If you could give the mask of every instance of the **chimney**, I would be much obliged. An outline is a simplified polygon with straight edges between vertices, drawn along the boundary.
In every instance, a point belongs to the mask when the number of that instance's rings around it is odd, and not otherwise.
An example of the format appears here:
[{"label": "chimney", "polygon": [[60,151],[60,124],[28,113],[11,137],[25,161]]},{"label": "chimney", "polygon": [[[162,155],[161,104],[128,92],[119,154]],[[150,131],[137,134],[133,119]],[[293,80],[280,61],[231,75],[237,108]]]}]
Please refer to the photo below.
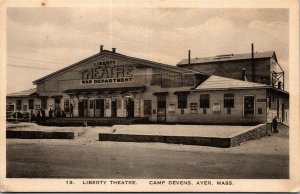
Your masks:
[{"label": "chimney", "polygon": [[243,67],[242,72],[241,80],[246,81],[247,81],[246,72],[246,68],[244,68]]},{"label": "chimney", "polygon": [[188,65],[189,69],[192,69],[190,59],[191,61],[191,51],[189,49],[188,54]]},{"label": "chimney", "polygon": [[255,82],[255,65],[254,61],[255,63],[254,58],[254,45],[252,42],[251,47],[251,59],[252,73],[252,80],[250,81]]},{"label": "chimney", "polygon": [[100,45],[100,52],[102,52],[104,48],[104,45]]},{"label": "chimney", "polygon": [[116,52],[116,48],[112,48],[112,52],[115,53]]}]

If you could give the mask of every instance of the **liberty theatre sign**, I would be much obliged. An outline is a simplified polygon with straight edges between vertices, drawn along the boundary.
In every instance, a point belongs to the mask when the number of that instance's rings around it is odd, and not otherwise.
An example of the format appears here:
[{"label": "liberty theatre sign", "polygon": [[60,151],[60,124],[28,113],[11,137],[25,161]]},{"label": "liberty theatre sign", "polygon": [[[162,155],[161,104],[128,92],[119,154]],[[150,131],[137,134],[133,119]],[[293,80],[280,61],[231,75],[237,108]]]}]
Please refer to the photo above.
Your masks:
[{"label": "liberty theatre sign", "polygon": [[80,84],[83,85],[103,84],[114,83],[120,83],[131,82],[133,81],[133,77],[132,70],[133,72],[133,67],[126,65],[116,65],[116,61],[106,61],[102,62],[94,62],[94,66],[90,68],[85,69],[81,71],[80,70],[81,77]]}]

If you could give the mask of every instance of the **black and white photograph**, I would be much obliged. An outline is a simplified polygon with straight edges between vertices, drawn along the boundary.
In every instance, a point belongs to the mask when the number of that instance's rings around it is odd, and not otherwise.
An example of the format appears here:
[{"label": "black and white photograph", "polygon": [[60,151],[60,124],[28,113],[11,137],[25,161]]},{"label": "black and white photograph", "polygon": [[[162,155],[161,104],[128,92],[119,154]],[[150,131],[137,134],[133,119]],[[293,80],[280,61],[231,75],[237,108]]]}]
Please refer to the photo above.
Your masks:
[{"label": "black and white photograph", "polygon": [[231,191],[299,191],[299,175],[295,175],[295,170],[299,168],[299,86],[298,9],[298,1],[249,1],[249,6],[236,1],[241,7],[223,5],[224,1],[213,1],[209,7],[206,1],[190,1],[190,5],[182,1],[131,1],[127,3],[113,0],[77,2],[54,1],[31,1],[20,5],[13,1],[2,5],[2,26],[4,51],[2,55],[1,75],[4,75],[1,90],[3,105],[1,127],[1,166],[2,170],[0,188],[4,191],[30,191],[34,192],[49,191]]}]

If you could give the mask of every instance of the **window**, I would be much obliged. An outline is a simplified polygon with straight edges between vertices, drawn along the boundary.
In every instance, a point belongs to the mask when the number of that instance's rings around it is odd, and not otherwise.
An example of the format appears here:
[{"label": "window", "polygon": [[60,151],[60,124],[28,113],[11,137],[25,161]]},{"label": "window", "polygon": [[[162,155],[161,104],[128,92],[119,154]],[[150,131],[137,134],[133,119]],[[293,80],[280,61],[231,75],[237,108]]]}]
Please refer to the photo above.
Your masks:
[{"label": "window", "polygon": [[191,113],[198,113],[198,103],[190,103],[190,107]]},{"label": "window", "polygon": [[[41,109],[47,109],[47,98],[42,98],[41,101]],[[58,98],[59,102],[60,104],[60,101]],[[55,100],[56,100],[56,99],[55,98]],[[56,104],[56,101],[55,102]]]},{"label": "window", "polygon": [[178,108],[180,109],[187,108],[187,95],[178,95]]},{"label": "window", "polygon": [[250,115],[254,115],[254,96],[244,96],[244,116]]},{"label": "window", "polygon": [[224,94],[224,108],[234,108],[234,94]]},{"label": "window", "polygon": [[6,105],[6,111],[14,111],[14,105]]},{"label": "window", "polygon": [[174,87],[187,86],[193,86],[194,84],[194,75],[184,75],[180,73],[170,71],[156,68],[153,68],[152,78],[151,81],[151,85],[158,85],[164,88]]},{"label": "window", "polygon": [[152,101],[150,100],[144,100],[144,115],[147,116],[151,115],[152,107]]},{"label": "window", "polygon": [[34,109],[34,99],[29,99],[28,103],[29,105],[29,109],[32,109],[30,110]]},{"label": "window", "polygon": [[88,108],[93,109],[94,107],[94,100],[89,100],[89,103],[90,107]]},{"label": "window", "polygon": [[65,112],[69,112],[70,110],[70,102],[69,98],[65,98],[64,101],[64,110]]},{"label": "window", "polygon": [[200,108],[209,108],[209,103],[210,105],[209,98],[209,94],[201,94],[200,97]]},{"label": "window", "polygon": [[21,100],[17,100],[16,103],[16,108],[17,110],[21,110]]},{"label": "window", "polygon": [[27,111],[27,105],[23,105],[23,111]]},{"label": "window", "polygon": [[193,86],[194,84],[194,75],[182,75],[182,86]]}]

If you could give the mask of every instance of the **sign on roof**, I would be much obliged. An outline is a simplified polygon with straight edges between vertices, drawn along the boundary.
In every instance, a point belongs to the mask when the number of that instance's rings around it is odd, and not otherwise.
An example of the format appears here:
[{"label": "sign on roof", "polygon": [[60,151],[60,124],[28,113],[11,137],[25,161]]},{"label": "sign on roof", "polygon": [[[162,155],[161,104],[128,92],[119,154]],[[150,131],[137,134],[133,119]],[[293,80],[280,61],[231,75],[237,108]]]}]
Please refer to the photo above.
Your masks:
[{"label": "sign on roof", "polygon": [[134,78],[133,77],[133,73],[134,67],[131,65],[126,64],[118,65],[117,66],[116,61],[95,61],[93,67],[87,68],[81,71],[80,70],[81,77],[80,84],[83,85],[99,84],[114,83],[119,83],[132,82]]}]

